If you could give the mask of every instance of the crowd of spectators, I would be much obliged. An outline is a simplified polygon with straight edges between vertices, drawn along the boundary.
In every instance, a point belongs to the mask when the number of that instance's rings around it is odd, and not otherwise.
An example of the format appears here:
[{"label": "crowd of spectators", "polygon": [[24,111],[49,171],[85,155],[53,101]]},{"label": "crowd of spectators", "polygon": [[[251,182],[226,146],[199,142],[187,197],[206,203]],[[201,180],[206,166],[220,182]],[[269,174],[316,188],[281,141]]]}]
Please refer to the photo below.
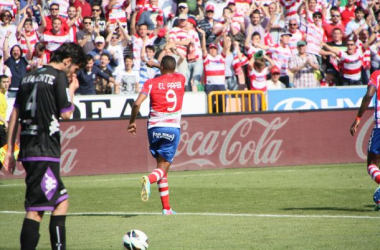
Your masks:
[{"label": "crowd of spectators", "polygon": [[80,44],[87,55],[87,66],[76,73],[80,86],[76,93],[80,95],[95,94],[119,94],[138,93],[145,81],[160,74],[159,67],[161,58],[166,55],[172,55],[177,61],[177,71],[187,76],[186,91],[242,90],[247,89],[265,91],[270,89],[357,85],[367,84],[371,72],[379,68],[380,58],[380,40],[379,31],[380,9],[379,0],[172,0],[15,0],[0,0],[0,31],[0,75],[8,75],[11,79],[8,96],[14,96],[23,76],[30,70],[41,67],[48,62],[51,54],[62,44],[70,41]]}]

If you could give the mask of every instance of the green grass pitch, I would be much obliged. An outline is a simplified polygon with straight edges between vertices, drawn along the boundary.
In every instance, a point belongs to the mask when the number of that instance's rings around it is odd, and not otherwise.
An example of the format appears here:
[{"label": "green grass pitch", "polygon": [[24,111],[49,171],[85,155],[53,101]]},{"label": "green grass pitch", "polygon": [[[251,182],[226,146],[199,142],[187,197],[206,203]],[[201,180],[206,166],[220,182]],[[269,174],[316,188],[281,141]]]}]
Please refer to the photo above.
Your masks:
[{"label": "green grass pitch", "polygon": [[[379,249],[380,223],[380,213],[373,211],[374,205],[372,198],[376,185],[367,174],[365,164],[231,169],[204,171],[170,172],[169,179],[171,205],[178,215],[172,216],[162,216],[160,202],[156,184],[152,185],[151,199],[145,204],[140,199],[140,174],[74,177],[62,178],[70,194],[70,207],[67,219],[67,241],[69,250],[94,249],[122,249],[122,237],[128,230],[139,229],[147,233],[151,250],[238,249],[359,249]],[[24,214],[23,201],[25,188],[23,179],[16,180],[0,180],[0,249],[5,250],[19,249],[19,234]],[[46,214],[40,229],[41,236],[38,250],[50,249],[48,228],[49,214]]]}]

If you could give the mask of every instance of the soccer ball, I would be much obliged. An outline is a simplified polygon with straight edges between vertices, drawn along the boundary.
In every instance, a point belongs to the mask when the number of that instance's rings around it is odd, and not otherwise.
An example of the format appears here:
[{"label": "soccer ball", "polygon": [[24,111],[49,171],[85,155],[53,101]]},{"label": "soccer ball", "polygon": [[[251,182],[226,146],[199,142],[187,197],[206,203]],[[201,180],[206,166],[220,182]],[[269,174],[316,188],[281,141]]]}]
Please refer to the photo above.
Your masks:
[{"label": "soccer ball", "polygon": [[132,250],[144,250],[148,249],[148,239],[147,235],[143,232],[139,230],[131,230],[124,235],[123,240],[123,244],[125,249]]},{"label": "soccer ball", "polygon": [[373,195],[373,199],[374,201],[377,205],[380,204],[380,187],[378,187],[375,191]]}]

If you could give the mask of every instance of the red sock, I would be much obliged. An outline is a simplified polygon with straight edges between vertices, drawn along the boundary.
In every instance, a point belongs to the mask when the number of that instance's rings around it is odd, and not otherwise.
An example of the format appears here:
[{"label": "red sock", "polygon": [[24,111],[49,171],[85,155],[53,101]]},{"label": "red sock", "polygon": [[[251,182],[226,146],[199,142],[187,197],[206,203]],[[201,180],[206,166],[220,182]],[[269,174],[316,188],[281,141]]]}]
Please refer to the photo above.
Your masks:
[{"label": "red sock", "polygon": [[157,182],[162,179],[165,173],[162,169],[158,168],[156,169],[150,174],[149,175],[148,177],[151,184]]},{"label": "red sock", "polygon": [[372,164],[373,165],[369,165],[367,169],[368,171],[368,173],[374,181],[378,184],[380,184],[380,171],[378,167],[376,165]]},{"label": "red sock", "polygon": [[165,173],[165,175],[161,180],[157,182],[163,209],[170,210],[171,208],[169,202],[169,188],[168,183],[167,176]]}]

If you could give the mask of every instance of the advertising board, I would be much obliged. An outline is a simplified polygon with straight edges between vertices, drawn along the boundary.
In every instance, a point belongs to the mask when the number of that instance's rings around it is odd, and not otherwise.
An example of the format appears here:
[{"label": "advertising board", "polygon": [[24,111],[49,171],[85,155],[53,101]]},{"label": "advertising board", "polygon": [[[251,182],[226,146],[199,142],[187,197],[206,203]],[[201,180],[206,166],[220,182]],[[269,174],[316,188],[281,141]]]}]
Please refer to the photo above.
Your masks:
[{"label": "advertising board", "polygon": [[[131,115],[131,108],[138,94],[130,94],[128,95],[91,95],[75,96],[74,100],[75,110],[73,118],[78,119],[87,119],[110,118],[122,118]],[[207,113],[206,95],[205,92],[186,92],[184,96],[182,112],[184,115],[203,114]],[[149,112],[149,102],[147,101],[142,104],[140,111],[140,116],[148,116]],[[7,116],[9,119],[14,103],[14,98],[7,98],[8,105]]]},{"label": "advertising board", "polygon": [[[294,165],[327,164],[361,162],[365,165],[367,143],[373,124],[372,111],[367,111],[361,122],[357,137],[352,137],[349,132],[349,128],[356,116],[357,110],[353,109],[343,110],[325,110],[252,114],[200,116],[183,117],[180,143],[171,170],[195,170],[225,168],[256,167],[264,167]],[[137,135],[132,135],[127,132],[128,119],[81,121],[69,121],[61,123],[61,142],[62,146],[61,171],[63,176],[80,175],[113,174],[141,172],[147,173],[156,167],[155,160],[151,157],[148,147],[146,128],[146,118],[137,120],[138,130]],[[14,176],[0,172],[0,178],[20,177],[24,175],[23,167],[19,163]]]},{"label": "advertising board", "polygon": [[[318,88],[291,89],[279,90],[268,90],[268,111],[291,110],[305,110],[347,108],[359,108],[361,103],[362,98],[366,91],[367,86],[352,86],[348,87],[340,87]],[[373,107],[373,102],[369,105]]]}]

